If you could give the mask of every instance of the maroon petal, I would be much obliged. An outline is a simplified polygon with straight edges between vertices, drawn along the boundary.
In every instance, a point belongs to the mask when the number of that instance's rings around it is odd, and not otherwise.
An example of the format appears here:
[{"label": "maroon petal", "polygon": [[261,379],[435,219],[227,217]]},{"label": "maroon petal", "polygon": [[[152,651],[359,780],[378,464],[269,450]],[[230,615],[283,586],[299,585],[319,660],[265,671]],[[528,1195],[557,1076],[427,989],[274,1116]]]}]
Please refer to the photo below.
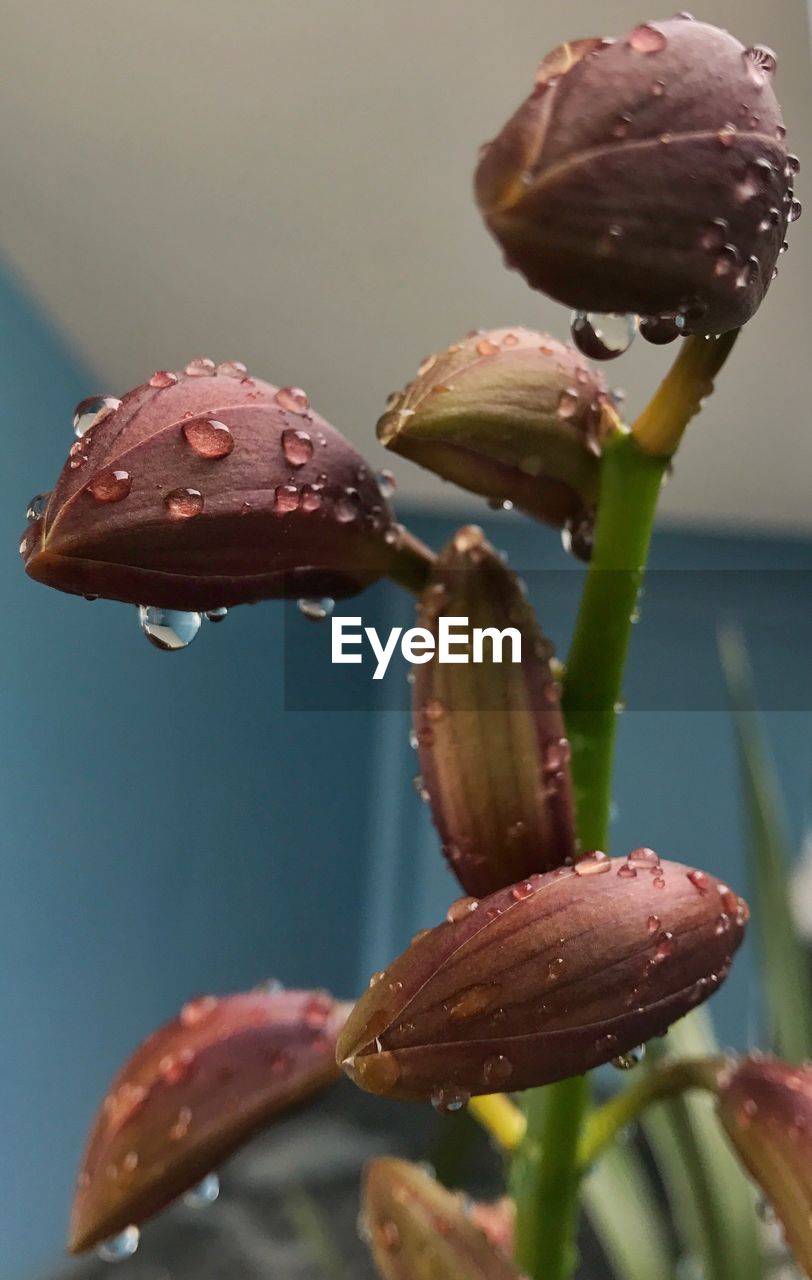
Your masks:
[{"label": "maroon petal", "polygon": [[79,1253],[164,1209],[281,1113],[331,1082],[337,1075],[335,1045],[346,1010],[323,991],[257,991],[218,998],[206,995],[185,1005],[179,1015],[145,1040],[115,1078],[91,1129],[73,1206],[69,1238],[70,1252]]},{"label": "maroon petal", "polygon": [[479,901],[466,899],[451,908],[447,922],[418,936],[357,1001],[336,1048],[342,1067],[361,1087],[390,1096],[431,1100],[440,1107],[456,1108],[471,1095],[534,1087],[584,1072],[654,1037],[714,992],[727,973],[748,919],[747,905],[716,878],[675,863],[663,862],[650,850],[641,849],[620,860],[589,854],[573,867],[534,877]]}]

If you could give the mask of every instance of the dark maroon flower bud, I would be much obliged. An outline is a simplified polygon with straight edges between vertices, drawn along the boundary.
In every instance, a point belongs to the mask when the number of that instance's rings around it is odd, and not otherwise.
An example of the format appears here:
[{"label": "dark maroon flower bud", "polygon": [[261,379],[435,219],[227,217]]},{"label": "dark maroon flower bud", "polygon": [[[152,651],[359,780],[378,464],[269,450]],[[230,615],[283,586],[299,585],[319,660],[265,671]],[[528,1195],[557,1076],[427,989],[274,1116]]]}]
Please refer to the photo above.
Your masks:
[{"label": "dark maroon flower bud", "polygon": [[663,862],[649,849],[638,849],[624,859],[589,853],[574,866],[531,878],[480,901],[467,899],[452,906],[447,922],[416,937],[409,948],[382,973],[355,1006],[340,1037],[337,1052],[342,1068],[363,1088],[389,1096],[432,1101],[439,1109],[456,1109],[472,1095],[533,1087],[585,1072],[658,1035],[713,992],[725,978],[749,917],[746,904],[716,878],[675,863]]},{"label": "dark maroon flower bud", "polygon": [[43,510],[30,512],[34,519],[20,547],[29,576],[64,591],[182,610],[205,610],[281,596],[342,596],[355,593],[388,571],[399,537],[389,506],[360,454],[333,428],[311,409],[306,394],[297,388],[279,388],[248,376],[242,366],[197,360],[180,373],[160,372],[118,401],[108,397],[79,406],[75,422],[80,435]]},{"label": "dark maroon flower bud", "polygon": [[260,990],[224,997],[203,996],[185,1005],[179,1016],[152,1034],[136,1051],[116,1077],[91,1129],[73,1206],[69,1240],[70,1251],[79,1253],[164,1209],[171,1201],[195,1185],[252,1136],[282,1113],[336,1078],[335,1044],[347,1010],[324,992]]},{"label": "dark maroon flower bud", "polygon": [[415,1280],[419,1277],[434,1280],[522,1280],[502,1247],[491,1242],[477,1219],[476,1208],[463,1195],[446,1190],[423,1167],[398,1159],[382,1158],[369,1162],[365,1174],[361,1222],[379,1273],[384,1280]]},{"label": "dark maroon flower bud", "polygon": [[[449,864],[466,893],[481,896],[537,872],[559,867],[575,856],[575,843],[568,744],[561,712],[558,687],[551,670],[552,646],[544,639],[518,580],[484,538],[481,530],[471,526],[462,529],[436,559],[428,584],[419,599],[418,623],[435,637],[435,653],[429,662],[415,667],[413,718],[423,783]],[[440,661],[441,623],[447,618],[466,618],[474,646],[465,663]],[[489,639],[476,642],[477,629]],[[464,656],[457,645],[454,656]]]},{"label": "dark maroon flower bud", "polygon": [[587,39],[563,45],[541,63],[533,91],[481,156],[476,178],[478,204],[509,265],[518,269],[532,285],[579,312],[586,353],[600,356],[586,312],[644,316],[652,340],[661,342],[680,333],[716,334],[743,325],[757,309],[771,281],[788,223],[801,212],[792,190],[798,161],[787,154],[781,111],[771,83],[777,59],[765,46],[744,47],[734,36],[709,24],[679,18],[640,25],[616,40]]},{"label": "dark maroon flower bud", "polygon": [[555,526],[580,523],[597,501],[601,444],[619,421],[603,380],[578,351],[544,334],[517,327],[472,333],[444,353],[428,357],[403,392],[391,398],[388,409],[378,423],[378,438],[389,448],[496,504],[509,503]]},{"label": "dark maroon flower bud", "polygon": [[812,1063],[797,1067],[769,1057],[751,1057],[743,1059],[719,1079],[719,1111],[724,1126],[742,1162],[772,1204],[799,1264],[812,1277]]}]

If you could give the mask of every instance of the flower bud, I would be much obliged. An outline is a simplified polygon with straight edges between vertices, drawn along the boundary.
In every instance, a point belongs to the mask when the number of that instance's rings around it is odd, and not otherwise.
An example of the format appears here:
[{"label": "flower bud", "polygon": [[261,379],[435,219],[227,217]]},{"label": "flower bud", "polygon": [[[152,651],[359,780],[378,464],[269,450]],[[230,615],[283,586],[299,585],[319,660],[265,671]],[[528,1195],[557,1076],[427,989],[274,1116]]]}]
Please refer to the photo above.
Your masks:
[{"label": "flower bud", "polygon": [[812,1088],[812,1065],[796,1066],[767,1057],[749,1057],[742,1060],[720,1079],[719,1109],[722,1122],[742,1162],[772,1204],[798,1261],[808,1275],[812,1276]]},{"label": "flower bud", "polygon": [[171,1201],[196,1184],[275,1117],[335,1079],[335,1044],[346,1010],[324,992],[260,990],[221,998],[205,996],[187,1003],[177,1017],[146,1039],[117,1075],[92,1127],[73,1205],[69,1243],[70,1251],[79,1253],[164,1209]]},{"label": "flower bud", "polygon": [[617,40],[587,39],[563,45],[541,62],[533,91],[482,154],[476,177],[476,196],[487,225],[504,250],[507,264],[518,269],[532,286],[583,313],[625,313],[645,317],[653,341],[661,341],[680,332],[720,333],[744,324],[757,309],[771,281],[787,226],[801,212],[791,189],[798,162],[787,154],[781,111],[772,86],[776,56],[763,46],[746,48],[727,31],[682,17],[638,26]]},{"label": "flower bud", "polygon": [[383,1280],[416,1280],[420,1277],[433,1280],[520,1280],[519,1273],[502,1249],[494,1245],[476,1220],[476,1213],[464,1196],[445,1189],[423,1167],[398,1159],[382,1158],[371,1161],[366,1168],[363,1191],[362,1222],[376,1266]]},{"label": "flower bud", "polygon": [[198,360],[179,373],[160,372],[119,401],[109,398],[78,407],[76,425],[81,432],[42,514],[28,530],[20,547],[29,576],[64,591],[183,610],[202,610],[284,596],[342,596],[355,593],[386,572],[398,537],[389,507],[360,455],[336,430],[311,410],[304,391],[277,387],[245,375],[243,367]]},{"label": "flower bud", "polygon": [[478,902],[468,899],[452,907],[447,922],[416,937],[406,952],[392,963],[356,1004],[340,1037],[336,1053],[344,1070],[364,1089],[395,1097],[432,1100],[439,1109],[455,1109],[472,1095],[533,1087],[585,1072],[658,1035],[713,992],[726,976],[749,914],[745,903],[713,877],[675,863],[663,862],[649,849],[638,849],[622,860],[589,853],[574,866],[527,879]]},{"label": "flower bud", "polygon": [[[437,558],[418,607],[418,624],[435,636],[435,653],[429,662],[415,667],[413,718],[423,782],[447,859],[466,893],[481,896],[532,874],[561,866],[575,855],[575,845],[569,755],[557,685],[550,670],[551,645],[544,639],[518,581],[476,527],[463,528]],[[466,663],[446,663],[438,660],[440,618],[467,618],[470,629],[491,629],[496,639],[469,656]],[[514,661],[518,645],[522,661]]]},{"label": "flower bud", "polygon": [[600,441],[619,423],[602,378],[575,349],[543,334],[519,327],[472,333],[444,353],[426,358],[413,381],[392,400],[376,429],[383,445],[496,504],[510,502],[535,517],[559,527],[582,520],[598,499]]}]

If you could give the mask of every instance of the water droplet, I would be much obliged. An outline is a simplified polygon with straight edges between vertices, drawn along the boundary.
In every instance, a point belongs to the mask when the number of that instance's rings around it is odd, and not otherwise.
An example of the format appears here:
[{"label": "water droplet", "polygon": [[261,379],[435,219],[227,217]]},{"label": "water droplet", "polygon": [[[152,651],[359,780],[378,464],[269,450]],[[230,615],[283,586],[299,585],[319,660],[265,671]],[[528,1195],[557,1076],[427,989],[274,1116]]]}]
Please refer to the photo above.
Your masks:
[{"label": "water droplet", "polygon": [[182,1026],[186,1027],[195,1026],[199,1024],[210,1016],[219,1004],[218,997],[211,995],[203,995],[186,1003],[182,1008],[179,1015],[179,1020]]},{"label": "water droplet", "polygon": [[188,1207],[196,1209],[204,1208],[216,1201],[220,1193],[220,1182],[217,1173],[210,1173],[199,1183],[188,1191],[183,1197],[183,1203]]},{"label": "water droplet", "polygon": [[799,175],[801,168],[800,158],[794,154],[788,154],[785,165],[785,175],[790,178]]},{"label": "water droplet", "polygon": [[206,611],[205,616],[207,620],[213,623],[217,623],[222,622],[227,616],[229,610],[225,607],[218,607]]},{"label": "water droplet", "polygon": [[554,982],[558,980],[561,976],[564,968],[564,958],[559,956],[549,962],[548,966],[547,975],[549,981]]},{"label": "water droplet", "polygon": [[655,915],[648,916],[647,925],[647,930],[650,935],[658,932],[661,927],[661,921],[659,917]]},{"label": "water droplet", "polygon": [[335,606],[335,601],[327,596],[322,598],[302,598],[297,601],[297,607],[304,617],[312,621],[321,621],[327,618],[332,612]]},{"label": "water droplet", "polygon": [[239,361],[234,360],[230,360],[219,363],[216,368],[216,373],[222,376],[233,377],[243,380],[247,375],[247,368],[245,364]]},{"label": "water droplet", "polygon": [[276,392],[274,398],[277,404],[284,410],[302,415],[307,414],[310,408],[309,396],[299,387],[283,387]]},{"label": "water droplet", "polygon": [[431,1104],[438,1113],[447,1114],[459,1111],[467,1104],[471,1095],[464,1089],[452,1085],[443,1087],[436,1087],[431,1093]]},{"label": "water droplet", "polygon": [[722,936],[730,931],[730,918],[727,914],[723,912],[718,917],[715,924],[714,931],[716,936]]},{"label": "water droplet", "polygon": [[796,221],[801,217],[802,211],[802,207],[801,203],[797,198],[793,198],[789,207],[788,220],[791,224]]},{"label": "water droplet", "polygon": [[651,95],[658,98],[664,95],[666,87],[665,82],[661,80],[656,80],[651,87]]},{"label": "water droplet", "polygon": [[396,488],[396,479],[393,473],[389,470],[384,469],[378,473],[377,479],[378,487],[383,498],[387,500],[393,496]]},{"label": "water droplet", "polygon": [[533,884],[528,880],[514,885],[510,890],[510,896],[514,901],[519,902],[528,898],[533,892]]},{"label": "water droplet", "polygon": [[446,919],[448,923],[456,923],[467,918],[471,914],[479,908],[479,900],[469,896],[465,896],[454,901],[449,907],[446,914]]},{"label": "water droplet", "polygon": [[543,762],[545,771],[556,772],[564,767],[571,760],[571,749],[569,741],[566,737],[548,739],[544,746]]},{"label": "water droplet", "polygon": [[632,1069],[638,1065],[642,1061],[645,1056],[645,1045],[641,1045],[623,1054],[614,1057],[611,1061],[611,1065],[617,1069],[625,1071]]},{"label": "water droplet", "polygon": [[282,449],[286,460],[291,467],[301,467],[311,460],[314,450],[312,439],[306,431],[294,429],[288,429],[282,432]]},{"label": "water droplet", "polygon": [[198,612],[173,610],[154,606],[139,606],[138,612],[141,629],[144,634],[154,646],[164,651],[173,651],[186,648],[196,636],[202,623],[202,615]]},{"label": "water droplet", "polygon": [[650,55],[663,51],[667,44],[667,37],[656,28],[648,24],[641,24],[634,28],[627,38],[628,45],[637,52],[646,55]]},{"label": "water droplet", "polygon": [[487,1058],[483,1066],[483,1076],[486,1083],[500,1088],[506,1084],[513,1072],[513,1065],[506,1056],[498,1054]]},{"label": "water droplet", "polygon": [[635,865],[638,869],[643,868],[651,870],[657,870],[660,866],[660,859],[658,854],[650,848],[645,847],[641,847],[631,851],[627,857],[627,863]]},{"label": "water droplet", "polygon": [[701,232],[699,241],[700,247],[707,251],[717,253],[721,250],[727,241],[728,229],[727,219],[722,218],[716,218]]},{"label": "water droplet", "polygon": [[103,503],[115,503],[121,501],[129,495],[132,485],[132,478],[126,470],[106,468],[94,475],[88,483],[88,490],[96,501]]},{"label": "water droplet", "polygon": [[140,1232],[137,1226],[131,1225],[117,1235],[101,1243],[96,1250],[98,1257],[106,1262],[115,1263],[123,1261],[133,1256],[138,1249],[140,1238]]},{"label": "water droplet", "polygon": [[666,932],[660,939],[655,950],[653,958],[654,962],[659,964],[673,954],[674,947],[673,942],[673,936],[670,932]]},{"label": "water droplet", "polygon": [[587,357],[597,360],[610,360],[622,355],[630,346],[637,328],[637,319],[633,316],[578,312],[574,312],[571,321],[571,333],[574,344]]},{"label": "water droplet", "polygon": [[165,389],[177,383],[179,377],[173,372],[165,370],[160,370],[155,372],[149,380],[149,385],[154,388],[159,389]]},{"label": "water droplet", "polygon": [[165,1055],[160,1061],[158,1069],[161,1078],[167,1085],[174,1086],[183,1082],[190,1076],[194,1067],[196,1056],[195,1051],[189,1048],[185,1048],[176,1053]]},{"label": "water droplet", "polygon": [[348,488],[336,498],[335,511],[336,519],[341,523],[347,523],[353,521],[359,516],[361,509],[360,497],[355,489]]},{"label": "water droplet", "polygon": [[76,436],[80,439],[92,428],[114,413],[121,405],[121,400],[111,396],[96,396],[84,399],[76,406],[73,419],[73,425]]},{"label": "water droplet", "polygon": [[234,448],[234,438],[226,424],[215,419],[197,418],[183,423],[182,432],[187,443],[197,455],[208,459],[218,459],[228,456]]},{"label": "water droplet", "polygon": [[584,877],[608,872],[611,867],[611,860],[606,853],[599,851],[592,851],[583,855],[574,862],[574,870],[577,875]]},{"label": "water droplet", "polygon": [[495,354],[499,351],[499,345],[486,338],[478,342],[476,346],[477,353],[482,356],[487,356]]},{"label": "water droplet", "polygon": [[561,540],[564,551],[585,564],[591,560],[594,544],[595,522],[594,514],[590,513],[583,517],[571,519],[564,525],[561,531]]},{"label": "water droplet", "polygon": [[725,244],[719,251],[713,268],[715,277],[721,277],[729,275],[733,270],[738,268],[740,259],[737,249],[731,244]]},{"label": "water droplet", "polygon": [[759,259],[754,256],[750,256],[739,273],[736,280],[736,286],[739,288],[745,288],[756,282],[758,278],[760,270],[760,266]]},{"label": "water droplet", "polygon": [[707,891],[709,884],[709,878],[707,874],[699,870],[692,870],[687,873],[687,878],[694,886],[698,890],[703,893]]},{"label": "water droplet", "polygon": [[664,345],[673,341],[680,335],[683,325],[681,317],[667,316],[641,318],[639,325],[639,332],[646,341],[656,345]]},{"label": "water droplet", "polygon": [[30,521],[37,522],[43,518],[50,494],[46,492],[35,494],[29,501],[26,512],[26,518]]},{"label": "water droplet", "polygon": [[774,74],[777,68],[777,57],[774,51],[765,45],[758,44],[752,46],[745,50],[743,56],[747,64],[751,77],[755,83],[762,85]]},{"label": "water droplet", "polygon": [[737,132],[735,124],[728,123],[717,131],[717,140],[726,149],[732,146]]},{"label": "water droplet", "polygon": [[187,487],[182,487],[170,491],[165,495],[164,504],[170,516],[176,519],[189,519],[200,515],[204,508],[204,499],[199,490]]},{"label": "water droplet", "polygon": [[579,400],[577,391],[571,387],[562,391],[559,397],[557,409],[557,413],[560,418],[567,420],[572,418],[577,411]]},{"label": "water droplet", "polygon": [[637,869],[627,861],[627,862],[622,863],[618,870],[617,875],[621,878],[635,878],[637,875]]},{"label": "water droplet", "polygon": [[197,357],[190,361],[185,368],[185,372],[188,376],[193,377],[213,376],[215,373],[215,367],[214,363],[211,359],[204,357]]}]

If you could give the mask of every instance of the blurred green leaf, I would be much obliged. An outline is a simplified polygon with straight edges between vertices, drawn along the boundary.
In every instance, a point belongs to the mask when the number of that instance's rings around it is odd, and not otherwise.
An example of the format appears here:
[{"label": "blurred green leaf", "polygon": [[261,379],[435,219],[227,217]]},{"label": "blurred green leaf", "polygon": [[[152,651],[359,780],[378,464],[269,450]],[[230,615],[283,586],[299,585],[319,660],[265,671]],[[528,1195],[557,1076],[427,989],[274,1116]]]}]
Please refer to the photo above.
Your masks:
[{"label": "blurred green leaf", "polygon": [[[763,1268],[754,1190],[739,1165],[716,1118],[713,1100],[705,1094],[685,1094],[670,1101],[653,1105],[644,1112],[641,1122],[666,1189],[671,1210],[684,1252],[698,1260],[703,1280],[761,1280]],[[670,1028],[667,1040],[650,1042],[648,1056],[654,1063],[672,1055],[679,1058],[710,1056],[720,1052],[707,1011],[696,1010]]]},{"label": "blurred green leaf", "polygon": [[620,1280],[673,1280],[674,1260],[662,1209],[640,1156],[631,1145],[615,1142],[609,1146],[584,1179],[581,1188],[583,1206],[615,1276]]},{"label": "blurred green leaf", "polygon": [[781,795],[769,749],[757,718],[753,681],[744,639],[739,629],[728,627],[719,632],[719,648],[734,719],[748,827],[748,847],[754,921],[763,969],[766,1014],[774,1051],[788,1061],[799,1062],[812,1055],[812,988],[806,951],[797,931],[786,886],[791,864],[791,849]]}]

